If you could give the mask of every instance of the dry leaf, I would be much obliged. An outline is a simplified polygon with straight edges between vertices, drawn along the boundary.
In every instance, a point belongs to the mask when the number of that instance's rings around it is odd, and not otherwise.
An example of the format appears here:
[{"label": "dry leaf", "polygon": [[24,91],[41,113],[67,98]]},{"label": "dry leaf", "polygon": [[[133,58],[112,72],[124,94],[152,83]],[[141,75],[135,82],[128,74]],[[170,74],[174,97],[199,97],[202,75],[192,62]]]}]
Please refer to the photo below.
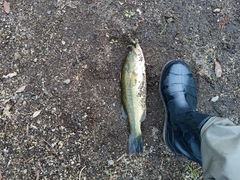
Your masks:
[{"label": "dry leaf", "polygon": [[198,71],[198,74],[201,75],[203,74],[203,69],[202,69]]},{"label": "dry leaf", "polygon": [[8,15],[10,12],[10,3],[9,3],[5,0],[4,1],[4,5],[3,3],[4,10]]},{"label": "dry leaf", "polygon": [[23,92],[25,90],[26,86],[26,85],[21,87],[15,92],[18,93]]},{"label": "dry leaf", "polygon": [[9,111],[11,107],[9,104],[7,104],[3,111],[3,115],[6,115],[10,120],[11,118],[11,113]]},{"label": "dry leaf", "polygon": [[2,78],[11,78],[17,75],[17,73],[15,72],[11,73],[10,73],[6,75],[3,75]]},{"label": "dry leaf", "polygon": [[222,73],[222,69],[221,64],[217,61],[215,61],[215,73],[217,78],[221,77]]},{"label": "dry leaf", "polygon": [[41,110],[37,110],[39,111],[35,111],[32,117],[34,118],[38,116],[41,112]]}]

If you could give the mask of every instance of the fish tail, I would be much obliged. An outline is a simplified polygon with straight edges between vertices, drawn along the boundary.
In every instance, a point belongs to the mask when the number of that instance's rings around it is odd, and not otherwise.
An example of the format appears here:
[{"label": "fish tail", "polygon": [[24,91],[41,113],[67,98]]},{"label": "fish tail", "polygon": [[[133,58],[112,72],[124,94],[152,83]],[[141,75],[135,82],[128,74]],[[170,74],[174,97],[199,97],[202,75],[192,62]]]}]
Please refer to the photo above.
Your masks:
[{"label": "fish tail", "polygon": [[130,135],[129,138],[129,154],[138,154],[143,153],[143,146],[142,135],[138,136],[136,136]]}]

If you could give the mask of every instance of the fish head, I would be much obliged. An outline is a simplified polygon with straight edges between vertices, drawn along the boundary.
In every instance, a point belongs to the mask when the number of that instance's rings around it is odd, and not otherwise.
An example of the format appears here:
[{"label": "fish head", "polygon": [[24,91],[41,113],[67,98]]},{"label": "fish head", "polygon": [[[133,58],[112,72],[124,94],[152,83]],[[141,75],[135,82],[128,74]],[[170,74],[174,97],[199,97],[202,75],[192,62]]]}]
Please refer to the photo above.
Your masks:
[{"label": "fish head", "polygon": [[140,46],[138,43],[137,39],[136,41],[136,44],[132,45],[130,45],[131,49],[131,50],[128,55],[126,61],[126,70],[129,72],[135,71],[137,69],[142,66],[145,62],[141,47]]}]

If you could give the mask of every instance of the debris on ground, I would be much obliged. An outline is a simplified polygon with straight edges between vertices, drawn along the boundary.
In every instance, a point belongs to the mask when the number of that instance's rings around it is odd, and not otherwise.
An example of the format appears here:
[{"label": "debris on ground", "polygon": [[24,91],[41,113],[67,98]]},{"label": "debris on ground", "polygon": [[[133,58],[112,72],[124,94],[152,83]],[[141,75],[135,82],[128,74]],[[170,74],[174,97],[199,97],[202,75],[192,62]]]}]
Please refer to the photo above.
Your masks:
[{"label": "debris on ground", "polygon": [[221,77],[222,73],[222,68],[221,64],[217,61],[213,62],[215,63],[215,74],[217,78]]},{"label": "debris on ground", "polygon": [[4,10],[8,15],[10,12],[10,4],[11,3],[7,2],[7,0],[4,0],[4,5],[3,3]]},{"label": "debris on ground", "polygon": [[214,102],[218,101],[219,97],[220,96],[214,96],[216,97],[212,97],[211,101]]}]

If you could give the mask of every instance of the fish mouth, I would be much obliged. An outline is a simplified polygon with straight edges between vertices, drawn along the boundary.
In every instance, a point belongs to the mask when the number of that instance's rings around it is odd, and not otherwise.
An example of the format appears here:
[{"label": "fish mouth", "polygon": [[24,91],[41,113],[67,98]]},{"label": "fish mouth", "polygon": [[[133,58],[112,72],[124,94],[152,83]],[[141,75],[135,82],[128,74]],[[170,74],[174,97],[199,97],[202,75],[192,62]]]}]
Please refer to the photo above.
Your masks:
[{"label": "fish mouth", "polygon": [[139,39],[133,39],[130,37],[129,36],[130,42],[127,46],[129,49],[130,47],[132,51],[135,47],[136,49],[139,41],[137,40]]},{"label": "fish mouth", "polygon": [[135,39],[135,40],[131,38],[130,39],[131,43],[135,46],[137,45],[139,41],[137,40],[139,39]]},{"label": "fish mouth", "polygon": [[134,53],[132,54],[139,55],[139,57],[142,53],[141,47],[140,47],[138,39],[134,39],[130,38],[131,43],[127,46],[127,47],[131,49],[131,52],[130,50],[129,54]]}]

